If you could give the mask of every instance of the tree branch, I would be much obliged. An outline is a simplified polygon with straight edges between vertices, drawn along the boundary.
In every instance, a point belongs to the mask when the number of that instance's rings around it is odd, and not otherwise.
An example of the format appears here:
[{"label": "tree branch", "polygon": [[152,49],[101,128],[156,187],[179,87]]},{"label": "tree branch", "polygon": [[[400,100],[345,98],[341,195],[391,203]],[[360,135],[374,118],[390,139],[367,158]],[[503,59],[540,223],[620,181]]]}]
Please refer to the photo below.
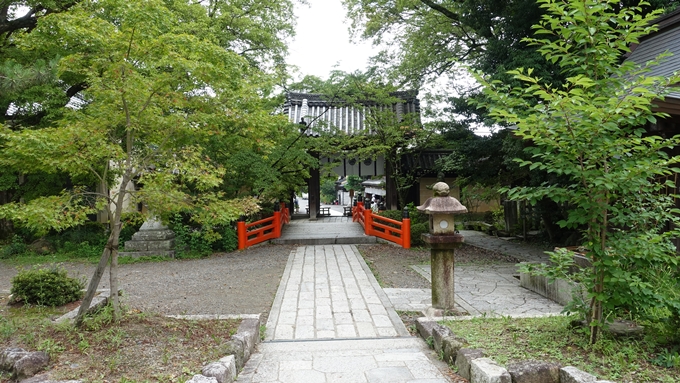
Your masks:
[{"label": "tree branch", "polygon": [[459,15],[440,5],[435,3],[431,0],[420,0],[421,2],[430,8],[440,13],[451,20],[459,22],[461,20],[460,19]]}]

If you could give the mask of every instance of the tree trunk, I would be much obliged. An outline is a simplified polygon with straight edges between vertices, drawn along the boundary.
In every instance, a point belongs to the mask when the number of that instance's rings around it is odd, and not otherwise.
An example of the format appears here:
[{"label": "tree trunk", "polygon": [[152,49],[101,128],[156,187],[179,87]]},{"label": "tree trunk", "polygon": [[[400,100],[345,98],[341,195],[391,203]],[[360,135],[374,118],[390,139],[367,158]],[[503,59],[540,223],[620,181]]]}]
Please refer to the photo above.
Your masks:
[{"label": "tree trunk", "polygon": [[88,288],[82,301],[79,310],[75,319],[75,325],[80,326],[84,318],[84,315],[89,308],[104,270],[108,263],[111,251],[113,239],[113,233],[111,233],[97,267],[93,276],[89,283]]},{"label": "tree trunk", "polygon": [[[110,273],[110,279],[111,283],[110,290],[111,301],[114,309],[114,317],[120,310],[118,296],[117,265],[117,257],[121,227],[121,219],[123,203],[126,191],[126,187],[131,178],[130,172],[126,171],[123,175],[116,200],[116,208],[114,213],[109,215],[112,219],[111,226],[111,232],[101,258],[89,285],[75,319],[75,325],[80,326],[84,318],[84,315],[89,308],[109,259],[113,253],[116,258],[111,264]],[[115,286],[112,284],[115,279]]]},{"label": "tree trunk", "polygon": [[113,309],[113,320],[116,321],[121,318],[119,296],[118,292],[119,290],[118,271],[118,259],[119,237],[121,229],[120,219],[116,226],[112,232],[115,236],[113,243],[111,254],[110,271],[110,299]]},{"label": "tree trunk", "polygon": [[[599,333],[599,330],[602,324],[602,301],[595,296],[591,302],[590,332],[590,338],[589,340],[591,344],[595,344],[597,341]],[[595,276],[596,280],[595,290],[596,294],[600,294],[602,291],[602,285],[599,273],[597,271]]]},{"label": "tree trunk", "polygon": [[599,251],[593,251],[593,259],[594,295],[591,301],[590,332],[590,344],[596,344],[603,318],[602,299],[600,297],[604,290],[604,262],[606,255],[607,214],[609,212],[605,209],[603,213],[603,222],[600,226],[597,238],[599,241]]}]

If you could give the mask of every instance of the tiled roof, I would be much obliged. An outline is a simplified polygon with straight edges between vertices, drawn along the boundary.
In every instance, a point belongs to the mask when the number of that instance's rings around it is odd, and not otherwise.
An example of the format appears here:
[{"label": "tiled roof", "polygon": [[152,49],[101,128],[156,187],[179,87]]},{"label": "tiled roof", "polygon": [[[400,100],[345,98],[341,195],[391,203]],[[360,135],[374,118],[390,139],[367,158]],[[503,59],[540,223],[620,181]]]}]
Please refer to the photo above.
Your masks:
[{"label": "tiled roof", "polygon": [[[635,48],[627,59],[639,64],[642,64],[653,60],[661,54],[667,52],[672,54],[672,56],[665,58],[659,65],[652,67],[650,72],[646,75],[653,76],[670,76],[672,73],[680,70],[680,9],[663,16],[655,21],[660,30],[641,39],[640,44]],[[680,87],[672,92],[665,98],[671,98],[680,99]]]},{"label": "tiled roof", "polygon": [[[326,130],[337,129],[351,135],[362,133],[365,128],[364,121],[367,108],[371,107],[370,103],[365,103],[361,106],[350,105],[342,100],[336,99],[330,99],[326,96],[320,94],[291,92],[287,94],[286,101],[283,107],[283,113],[288,116],[289,122],[302,123],[302,118],[307,125],[311,122],[310,128],[307,132],[308,135],[318,135],[320,130]],[[416,91],[393,92],[391,96],[399,98],[401,102],[382,107],[391,110],[400,121],[406,114],[415,114],[417,121],[420,121],[420,106]]]}]

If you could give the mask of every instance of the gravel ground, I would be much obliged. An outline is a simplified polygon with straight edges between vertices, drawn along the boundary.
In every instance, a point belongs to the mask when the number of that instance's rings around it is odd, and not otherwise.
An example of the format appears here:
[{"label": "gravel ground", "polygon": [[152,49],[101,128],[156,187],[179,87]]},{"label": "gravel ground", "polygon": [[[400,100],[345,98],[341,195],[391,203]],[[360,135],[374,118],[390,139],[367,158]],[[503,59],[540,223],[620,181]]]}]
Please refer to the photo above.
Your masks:
[{"label": "gravel ground", "polygon": [[[383,288],[431,288],[431,284],[411,268],[412,265],[430,263],[430,250],[421,248],[407,249],[386,244],[380,245],[362,245],[358,246],[361,253]],[[468,264],[518,263],[519,260],[511,256],[506,256],[499,252],[484,249],[469,245],[464,245],[455,251],[455,261],[457,265]]]},{"label": "gravel ground", "polygon": [[[261,245],[246,250],[223,254],[215,254],[205,259],[128,264],[119,266],[119,280],[124,293],[123,303],[129,308],[164,314],[252,314],[269,312],[290,253],[294,246],[271,245]],[[358,246],[360,251],[383,287],[400,288],[430,288],[430,283],[412,269],[411,265],[429,262],[430,253],[428,249],[406,249],[386,244]],[[456,251],[456,264],[518,262],[515,258],[472,246],[465,245]],[[16,268],[0,263],[0,291],[10,291],[12,277],[17,273]],[[70,275],[89,278],[94,270],[94,265],[75,263],[64,264]],[[109,287],[107,269],[98,288],[105,289]]]},{"label": "gravel ground", "polygon": [[[129,308],[164,314],[245,314],[268,313],[273,302],[284,269],[293,246],[260,245],[243,251],[221,254],[215,254],[207,258],[194,260],[179,260],[119,265],[119,282],[124,293],[123,304]],[[88,278],[93,274],[95,265],[74,263],[64,264],[71,276],[84,276]],[[0,291],[11,289],[11,279],[17,272],[15,268],[0,263]],[[105,290],[109,285],[107,268],[98,287]]]}]

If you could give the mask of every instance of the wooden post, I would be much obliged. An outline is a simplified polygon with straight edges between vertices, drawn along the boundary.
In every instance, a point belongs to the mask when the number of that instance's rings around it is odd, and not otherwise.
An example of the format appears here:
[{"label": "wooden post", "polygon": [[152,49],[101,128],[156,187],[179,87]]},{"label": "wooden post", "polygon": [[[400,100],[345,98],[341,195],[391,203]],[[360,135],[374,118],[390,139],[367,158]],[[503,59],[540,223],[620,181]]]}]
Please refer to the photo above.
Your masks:
[{"label": "wooden post", "polygon": [[356,222],[360,220],[359,215],[359,211],[361,211],[363,207],[363,203],[364,202],[361,201],[357,202],[353,212],[353,222]]},{"label": "wooden post", "polygon": [[275,211],[274,214],[274,218],[273,222],[274,228],[274,234],[275,238],[279,238],[281,235],[281,212],[279,211]]},{"label": "wooden post", "polygon": [[404,207],[402,211],[402,224],[401,228],[402,232],[401,236],[402,240],[402,247],[406,249],[410,249],[411,236],[410,221],[410,217],[408,208]]},{"label": "wooden post", "polygon": [[366,236],[367,235],[373,235],[371,234],[372,228],[372,211],[369,209],[365,209],[364,212],[364,220],[365,225],[364,227]]},{"label": "wooden post", "polygon": [[238,249],[241,250],[246,248],[247,239],[246,226],[245,220],[241,219],[237,222],[238,245]]}]

